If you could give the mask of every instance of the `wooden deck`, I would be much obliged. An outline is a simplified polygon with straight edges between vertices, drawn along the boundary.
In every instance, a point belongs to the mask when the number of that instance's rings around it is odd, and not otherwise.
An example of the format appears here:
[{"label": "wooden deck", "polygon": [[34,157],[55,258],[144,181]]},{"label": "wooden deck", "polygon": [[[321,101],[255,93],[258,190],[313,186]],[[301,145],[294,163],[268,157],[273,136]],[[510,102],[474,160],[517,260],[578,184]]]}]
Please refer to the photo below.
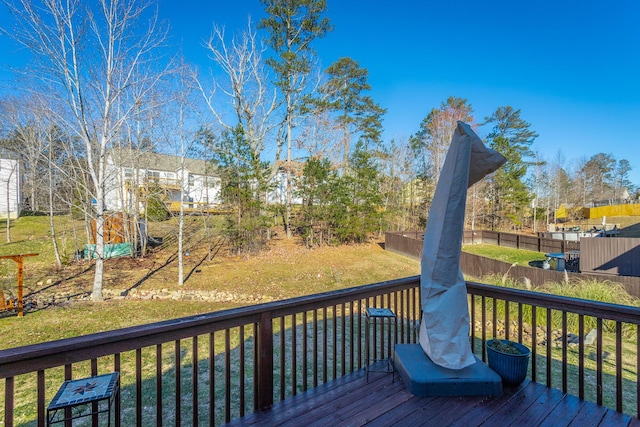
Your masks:
[{"label": "wooden deck", "polygon": [[502,397],[417,397],[406,391],[402,380],[396,374],[394,382],[390,374],[370,373],[367,384],[365,372],[361,370],[274,404],[270,410],[251,414],[231,422],[227,426],[402,426],[477,426],[482,425],[555,426],[640,426],[639,420],[590,402],[582,401],[575,397],[534,382],[528,382],[517,388],[506,389]]}]

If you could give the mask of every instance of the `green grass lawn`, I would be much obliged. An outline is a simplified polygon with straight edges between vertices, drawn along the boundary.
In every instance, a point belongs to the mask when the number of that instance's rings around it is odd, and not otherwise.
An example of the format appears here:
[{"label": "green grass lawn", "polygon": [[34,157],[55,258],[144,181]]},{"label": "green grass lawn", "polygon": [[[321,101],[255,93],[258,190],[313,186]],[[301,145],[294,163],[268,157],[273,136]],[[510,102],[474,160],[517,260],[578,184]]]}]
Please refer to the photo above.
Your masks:
[{"label": "green grass lawn", "polygon": [[[267,301],[323,292],[419,274],[419,262],[384,250],[378,244],[348,245],[309,250],[294,242],[280,238],[274,240],[267,251],[251,256],[228,256],[222,249],[208,259],[205,242],[192,248],[190,256],[185,258],[185,274],[189,275],[182,288],[177,285],[178,270],[174,247],[138,259],[122,258],[106,260],[104,288],[114,296],[134,286],[140,291],[215,291],[238,295],[255,295]],[[68,301],[28,311],[23,318],[17,318],[11,313],[0,313],[0,349],[8,348],[192,315],[248,304],[242,301],[222,303],[195,301],[116,299],[98,302],[72,298]],[[39,257],[25,259],[25,293],[34,295],[47,294],[54,296],[65,294],[87,295],[92,289],[93,271],[90,261],[68,262],[61,271],[55,268],[47,217],[24,217],[12,223],[12,242],[0,244],[0,254],[39,252]],[[15,264],[9,261],[3,264],[5,277],[0,277],[0,289],[15,289]],[[71,223],[69,217],[56,218],[59,236],[71,236],[78,223]],[[174,221],[150,225],[150,235],[164,235],[176,225]],[[74,244],[67,239],[68,251],[73,253]],[[201,219],[191,219],[197,226]]]},{"label": "green grass lawn", "polygon": [[529,261],[545,259],[544,253],[518,249],[488,244],[475,244],[471,245],[464,245],[462,249],[465,252],[490,258],[513,264],[515,263],[521,266],[528,266]]}]

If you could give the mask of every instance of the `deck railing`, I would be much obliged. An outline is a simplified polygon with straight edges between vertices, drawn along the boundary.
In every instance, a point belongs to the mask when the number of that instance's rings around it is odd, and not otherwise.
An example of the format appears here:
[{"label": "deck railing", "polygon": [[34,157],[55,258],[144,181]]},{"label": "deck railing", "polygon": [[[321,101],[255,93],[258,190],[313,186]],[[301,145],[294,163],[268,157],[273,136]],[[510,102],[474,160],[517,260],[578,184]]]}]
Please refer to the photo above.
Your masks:
[{"label": "deck railing", "polygon": [[[359,369],[365,366],[365,334],[370,333],[370,357],[388,357],[393,342],[416,342],[420,300],[419,280],[417,276],[387,282],[201,315],[46,343],[0,351],[0,386],[4,426],[45,425],[45,407],[63,381],[119,370],[121,378],[121,395],[116,404],[115,425],[218,425]],[[520,341],[532,347],[531,379],[633,415],[638,415],[638,384],[640,309],[568,298],[468,282],[474,350],[484,356],[485,340],[494,336]],[[365,331],[364,311],[367,306],[392,308],[398,317],[396,328],[380,327]],[[567,346],[571,331],[582,337],[592,326],[598,332],[594,346],[581,341],[574,347]],[[88,422],[97,426],[98,418],[87,417]]]}]

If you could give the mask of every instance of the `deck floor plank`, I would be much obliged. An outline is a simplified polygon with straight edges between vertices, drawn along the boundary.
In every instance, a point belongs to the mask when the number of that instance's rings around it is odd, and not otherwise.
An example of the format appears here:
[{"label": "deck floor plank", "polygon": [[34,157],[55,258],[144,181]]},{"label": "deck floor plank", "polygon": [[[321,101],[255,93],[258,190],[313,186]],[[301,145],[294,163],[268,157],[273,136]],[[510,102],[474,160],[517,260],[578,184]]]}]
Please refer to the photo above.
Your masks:
[{"label": "deck floor plank", "polygon": [[525,425],[533,426],[538,425],[548,414],[556,406],[561,402],[565,395],[562,391],[556,389],[544,387],[546,388],[544,393],[525,411],[511,422],[510,425],[519,426],[527,426]]},{"label": "deck floor plank", "polygon": [[534,383],[524,387],[504,405],[499,408],[492,414],[486,418],[488,425],[504,425],[509,423],[510,421],[519,417],[523,414],[543,396],[548,389],[545,387]]},{"label": "deck floor plank", "polygon": [[364,370],[360,370],[273,404],[271,409],[247,415],[228,424],[229,427],[248,426],[364,426],[371,427],[437,425],[474,426],[485,425],[597,426],[619,425],[639,426],[639,420],[606,408],[534,382],[526,382],[519,387],[507,388],[502,396],[424,397],[415,396],[407,391],[402,380],[388,375],[370,375],[368,382]]},{"label": "deck floor plank", "polygon": [[[424,420],[434,415],[439,411],[445,410],[450,399],[445,397],[423,397],[411,395],[410,399],[374,419],[366,425],[369,427],[385,427],[395,425],[418,425]],[[405,390],[404,392],[410,394]]]},{"label": "deck floor plank", "polygon": [[592,404],[584,404],[580,410],[572,420],[569,426],[574,427],[596,427],[600,425],[608,409],[601,406],[596,405]]},{"label": "deck floor plank", "polygon": [[563,421],[563,425],[569,425],[570,423],[575,417],[585,403],[585,402],[574,396],[570,395],[565,395],[563,399],[556,405],[540,423],[538,427],[553,427],[558,425],[559,420]]},{"label": "deck floor plank", "polygon": [[[620,427],[638,425],[638,418],[633,418],[628,415],[617,412],[612,410],[608,410],[605,415],[600,422],[600,426],[604,427],[607,426],[622,426]],[[636,423],[633,422],[635,419]]]},{"label": "deck floor plank", "polygon": [[524,388],[522,385],[521,387],[505,388],[503,396],[475,396],[452,398],[455,404],[448,413],[442,413],[433,419],[435,425],[449,425],[453,424],[463,426],[475,426],[478,422],[478,418],[486,419],[505,405],[521,393]]}]

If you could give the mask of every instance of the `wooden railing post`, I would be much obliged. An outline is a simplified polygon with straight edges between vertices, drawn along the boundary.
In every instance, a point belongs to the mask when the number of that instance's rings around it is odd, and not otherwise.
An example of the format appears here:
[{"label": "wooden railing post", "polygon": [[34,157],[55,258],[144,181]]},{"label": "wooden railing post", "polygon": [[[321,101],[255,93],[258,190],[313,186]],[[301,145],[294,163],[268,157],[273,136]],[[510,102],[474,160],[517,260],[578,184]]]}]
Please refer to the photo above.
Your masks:
[{"label": "wooden railing post", "polygon": [[273,335],[272,318],[270,312],[262,312],[259,327],[259,344],[258,379],[259,383],[258,390],[258,408],[262,410],[270,408],[273,403],[274,384],[273,373]]}]

